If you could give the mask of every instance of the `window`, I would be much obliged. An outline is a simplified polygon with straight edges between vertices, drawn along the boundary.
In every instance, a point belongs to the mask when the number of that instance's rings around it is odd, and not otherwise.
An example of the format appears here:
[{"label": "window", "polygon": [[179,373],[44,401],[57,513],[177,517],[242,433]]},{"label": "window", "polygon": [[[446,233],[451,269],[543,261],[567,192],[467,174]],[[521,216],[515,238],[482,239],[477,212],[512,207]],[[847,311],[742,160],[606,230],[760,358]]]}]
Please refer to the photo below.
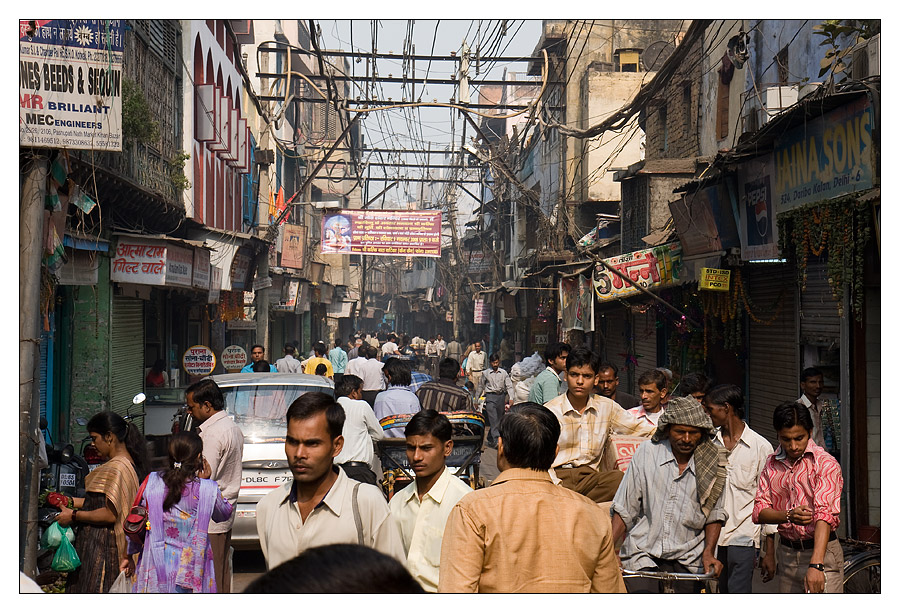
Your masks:
[{"label": "window", "polygon": [[718,83],[716,121],[716,131],[717,139],[721,140],[728,137],[729,129],[729,112],[730,84],[724,83],[720,79]]},{"label": "window", "polygon": [[788,47],[784,47],[775,57],[775,61],[777,65],[778,77],[778,84],[788,84],[789,78],[788,63],[789,65]]}]

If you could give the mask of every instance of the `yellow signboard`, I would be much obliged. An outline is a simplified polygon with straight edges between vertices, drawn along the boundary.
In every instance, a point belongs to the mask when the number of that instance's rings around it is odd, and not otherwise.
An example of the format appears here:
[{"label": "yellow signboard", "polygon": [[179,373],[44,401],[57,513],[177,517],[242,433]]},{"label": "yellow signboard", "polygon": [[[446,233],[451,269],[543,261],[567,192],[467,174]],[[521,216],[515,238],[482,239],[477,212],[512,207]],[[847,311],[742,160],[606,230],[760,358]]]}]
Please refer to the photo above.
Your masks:
[{"label": "yellow signboard", "polygon": [[701,268],[701,276],[698,288],[703,289],[717,291],[728,291],[730,288],[730,279],[731,271],[726,269],[705,268]]}]

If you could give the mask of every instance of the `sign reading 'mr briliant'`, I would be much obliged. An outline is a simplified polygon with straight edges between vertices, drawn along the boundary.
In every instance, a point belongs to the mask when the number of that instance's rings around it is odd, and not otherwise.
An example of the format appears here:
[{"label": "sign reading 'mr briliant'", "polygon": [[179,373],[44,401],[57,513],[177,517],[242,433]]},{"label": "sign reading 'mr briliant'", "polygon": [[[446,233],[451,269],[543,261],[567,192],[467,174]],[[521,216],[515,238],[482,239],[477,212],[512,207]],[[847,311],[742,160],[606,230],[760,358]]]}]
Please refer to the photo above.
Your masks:
[{"label": "sign reading 'mr briliant'", "polygon": [[119,20],[20,20],[19,68],[20,100],[19,130],[20,146],[117,151],[122,151],[122,69],[124,50],[123,22]]}]

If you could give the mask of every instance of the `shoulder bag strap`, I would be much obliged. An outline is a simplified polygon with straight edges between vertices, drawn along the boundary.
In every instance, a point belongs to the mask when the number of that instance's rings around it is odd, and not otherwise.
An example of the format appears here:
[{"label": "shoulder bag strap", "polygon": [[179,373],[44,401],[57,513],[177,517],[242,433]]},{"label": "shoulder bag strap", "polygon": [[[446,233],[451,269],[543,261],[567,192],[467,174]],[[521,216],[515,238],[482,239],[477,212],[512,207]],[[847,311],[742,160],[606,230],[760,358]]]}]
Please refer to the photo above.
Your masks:
[{"label": "shoulder bag strap", "polygon": [[357,530],[358,538],[358,544],[365,546],[363,528],[359,510],[358,497],[358,490],[361,484],[360,482],[357,482],[353,489],[352,496],[352,509]]},{"label": "shoulder bag strap", "polygon": [[140,486],[135,499],[131,507],[139,506],[145,490],[150,474],[148,474],[143,481]]}]

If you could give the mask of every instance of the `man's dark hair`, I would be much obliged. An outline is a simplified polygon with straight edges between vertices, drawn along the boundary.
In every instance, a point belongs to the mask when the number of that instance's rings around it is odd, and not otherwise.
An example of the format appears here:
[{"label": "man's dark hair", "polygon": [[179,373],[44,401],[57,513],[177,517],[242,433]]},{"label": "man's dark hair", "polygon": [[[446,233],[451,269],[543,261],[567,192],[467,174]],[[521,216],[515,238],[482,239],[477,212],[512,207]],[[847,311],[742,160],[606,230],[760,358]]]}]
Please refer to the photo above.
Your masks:
[{"label": "man's dark hair", "polygon": [[811,433],[813,429],[813,422],[808,408],[802,404],[792,401],[781,403],[776,407],[773,413],[773,423],[776,434],[783,429],[799,425]]},{"label": "man's dark hair", "polygon": [[254,363],[251,368],[253,372],[271,372],[270,363],[264,359]]},{"label": "man's dark hair", "polygon": [[319,341],[314,344],[313,349],[317,356],[321,356],[325,354],[326,350],[326,347],[324,343]]},{"label": "man's dark hair", "polygon": [[284,351],[286,355],[293,355],[296,347],[290,344],[285,344],[284,347]]},{"label": "man's dark hair", "polygon": [[411,366],[408,361],[397,358],[390,358],[385,363],[383,370],[385,374],[389,379],[391,385],[409,386],[412,384],[411,371]]},{"label": "man's dark hair", "polygon": [[596,375],[599,372],[600,356],[585,346],[580,346],[570,351],[566,359],[566,369],[568,370],[576,367],[589,366]]},{"label": "man's dark hair", "polygon": [[801,372],[800,381],[804,382],[810,378],[818,376],[824,376],[823,372],[819,369],[814,367],[807,367]]},{"label": "man's dark hair", "polygon": [[263,352],[265,351],[265,347],[263,345],[257,344],[255,344],[251,346],[251,353],[255,348],[259,347]]},{"label": "man's dark hair", "polygon": [[460,364],[456,359],[447,357],[441,360],[439,364],[439,378],[455,380],[458,376],[460,371]]},{"label": "man's dark hair", "polygon": [[525,402],[514,405],[502,418],[499,425],[499,435],[502,440],[505,458],[512,467],[525,468],[540,471],[549,471],[556,456],[556,448],[561,431],[558,419],[544,406],[531,402]]},{"label": "man's dark hair", "polygon": [[327,368],[326,364],[322,363],[321,363],[316,366],[315,374],[324,376],[327,375]]},{"label": "man's dark hair", "polygon": [[568,353],[571,352],[571,346],[567,343],[554,342],[547,346],[544,352],[545,363],[548,364],[559,357],[564,352]]},{"label": "man's dark hair", "polygon": [[342,345],[342,341],[341,337],[335,337],[334,342],[334,346],[337,347],[341,347]]},{"label": "man's dark hair", "polygon": [[363,384],[363,380],[358,376],[350,374],[344,374],[344,375],[340,382],[335,386],[335,393],[337,398],[348,396],[355,391],[362,388]]},{"label": "man's dark hair", "polygon": [[329,434],[333,440],[342,433],[345,417],[345,413],[341,405],[336,402],[334,398],[324,392],[306,392],[299,396],[289,407],[286,414],[286,422],[288,423],[292,420],[302,420],[311,418],[321,413],[325,414],[328,426]]},{"label": "man's dark hair", "polygon": [[373,359],[377,358],[378,350],[373,346],[369,344],[365,344],[365,351],[367,359]]},{"label": "man's dark hair", "polygon": [[656,386],[658,391],[668,388],[668,379],[662,371],[655,369],[651,369],[641,374],[638,380],[638,385],[648,385],[652,383]]},{"label": "man's dark hair", "polygon": [[495,352],[489,355],[489,362],[493,362],[501,360],[498,352]]},{"label": "man's dark hair", "polygon": [[185,389],[185,399],[188,393],[192,394],[193,401],[201,405],[207,401],[217,411],[223,410],[225,407],[224,397],[218,385],[211,379],[206,378],[192,384]]},{"label": "man's dark hair", "polygon": [[602,362],[599,366],[597,372],[598,374],[606,370],[612,370],[614,375],[614,379],[618,377],[618,368],[613,364],[609,362]]},{"label": "man's dark hair", "polygon": [[281,593],[304,594],[417,593],[424,593],[423,589],[401,562],[372,548],[355,544],[332,544],[308,549],[257,578],[244,589],[244,594],[262,594]]},{"label": "man's dark hair", "polygon": [[444,415],[432,409],[423,409],[413,415],[404,431],[406,437],[431,434],[443,443],[452,439],[452,426],[448,418]]},{"label": "man's dark hair", "polygon": [[710,388],[710,381],[703,373],[695,372],[685,374],[682,378],[678,388],[681,396],[688,396],[694,393],[701,393],[706,394]]},{"label": "man's dark hair", "polygon": [[741,388],[733,384],[719,384],[710,389],[706,394],[705,399],[707,404],[723,405],[727,402],[733,409],[738,418],[743,418],[744,414],[743,407],[744,402]]}]

